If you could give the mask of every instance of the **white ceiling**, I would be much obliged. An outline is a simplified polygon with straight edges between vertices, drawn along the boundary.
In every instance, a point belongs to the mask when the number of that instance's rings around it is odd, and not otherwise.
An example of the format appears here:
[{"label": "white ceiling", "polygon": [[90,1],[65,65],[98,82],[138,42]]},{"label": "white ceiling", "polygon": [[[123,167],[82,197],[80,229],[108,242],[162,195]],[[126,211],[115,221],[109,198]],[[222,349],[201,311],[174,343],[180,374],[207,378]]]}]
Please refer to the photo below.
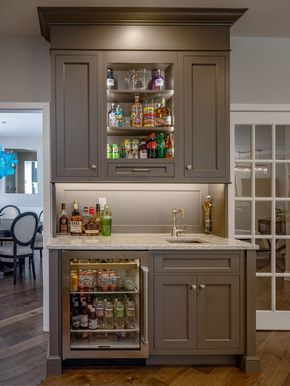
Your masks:
[{"label": "white ceiling", "polygon": [[26,111],[22,111],[12,110],[8,112],[0,109],[0,145],[1,143],[1,137],[11,137],[15,136],[19,137],[37,137],[42,136],[43,116],[42,111],[31,111],[33,110]]},{"label": "white ceiling", "polygon": [[139,7],[153,7],[157,5],[161,7],[201,7],[224,8],[248,8],[248,10],[235,24],[231,29],[231,36],[281,37],[290,38],[290,0],[177,0],[139,0],[137,3],[136,0],[0,0],[0,37],[29,35],[40,36],[40,33],[37,10],[38,6],[48,7],[65,6],[101,6],[112,7],[116,6],[120,7],[124,6]]}]

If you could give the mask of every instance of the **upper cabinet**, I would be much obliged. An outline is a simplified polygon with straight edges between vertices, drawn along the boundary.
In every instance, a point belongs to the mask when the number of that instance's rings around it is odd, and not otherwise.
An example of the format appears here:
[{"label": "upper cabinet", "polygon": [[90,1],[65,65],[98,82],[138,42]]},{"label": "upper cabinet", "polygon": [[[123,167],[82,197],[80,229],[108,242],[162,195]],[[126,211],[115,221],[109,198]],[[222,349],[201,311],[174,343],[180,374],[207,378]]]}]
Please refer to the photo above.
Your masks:
[{"label": "upper cabinet", "polygon": [[175,171],[175,81],[175,76],[177,57],[175,53],[155,52],[147,52],[146,56],[143,52],[114,52],[104,52],[104,67],[107,73],[106,107],[105,107],[107,124],[105,130],[107,155],[106,156],[107,165],[106,170],[108,179],[136,180],[136,181],[144,179],[154,181],[159,181],[163,179],[172,179],[176,176]]},{"label": "upper cabinet", "polygon": [[229,168],[230,164],[229,155],[230,151],[228,118],[229,114],[228,81],[228,58],[227,54],[204,55],[196,54],[187,54],[183,56],[183,67],[182,71],[183,81],[183,106],[184,132],[186,140],[184,142],[184,176],[200,181],[222,181],[227,182],[229,179]]},{"label": "upper cabinet", "polygon": [[53,174],[55,180],[87,180],[89,177],[95,179],[98,175],[98,128],[101,124],[101,114],[99,89],[101,88],[98,77],[100,72],[98,69],[100,65],[100,54],[84,54],[79,53],[58,53],[52,55],[53,71],[55,78],[53,126],[51,130]]},{"label": "upper cabinet", "polygon": [[121,181],[229,183],[229,28],[245,11],[238,9],[190,9],[174,8],[170,9],[154,8],[57,8],[38,8],[42,33],[51,42],[52,54],[52,181]]}]

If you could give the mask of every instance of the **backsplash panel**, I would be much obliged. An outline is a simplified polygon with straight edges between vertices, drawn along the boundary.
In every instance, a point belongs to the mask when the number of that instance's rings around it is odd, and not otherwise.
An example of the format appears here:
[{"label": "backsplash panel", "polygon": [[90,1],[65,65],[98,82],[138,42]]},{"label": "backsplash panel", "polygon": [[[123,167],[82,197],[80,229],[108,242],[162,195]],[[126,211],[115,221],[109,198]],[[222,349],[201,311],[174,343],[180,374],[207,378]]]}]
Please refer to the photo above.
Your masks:
[{"label": "backsplash panel", "polygon": [[95,206],[100,197],[106,197],[113,216],[112,231],[118,233],[143,233],[160,232],[170,233],[172,226],[172,215],[171,213],[173,208],[184,208],[187,217],[183,219],[181,215],[178,215],[177,220],[178,226],[187,224],[187,232],[203,232],[203,215],[201,207],[201,201],[205,198],[208,193],[208,184],[90,184],[60,183],[55,185],[56,191],[56,206],[58,215],[62,202],[66,203],[67,210],[69,215],[71,214],[73,200],[77,199],[81,212],[84,206]]}]

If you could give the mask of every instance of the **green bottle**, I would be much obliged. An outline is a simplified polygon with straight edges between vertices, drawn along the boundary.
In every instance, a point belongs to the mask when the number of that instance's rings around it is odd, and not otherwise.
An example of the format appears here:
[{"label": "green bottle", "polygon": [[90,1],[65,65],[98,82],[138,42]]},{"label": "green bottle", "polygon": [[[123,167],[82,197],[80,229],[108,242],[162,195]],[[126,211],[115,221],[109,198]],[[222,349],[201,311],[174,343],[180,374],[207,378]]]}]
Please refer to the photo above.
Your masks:
[{"label": "green bottle", "polygon": [[112,217],[112,214],[107,204],[106,206],[105,204],[104,209],[102,215],[101,223],[102,235],[105,236],[111,236]]}]

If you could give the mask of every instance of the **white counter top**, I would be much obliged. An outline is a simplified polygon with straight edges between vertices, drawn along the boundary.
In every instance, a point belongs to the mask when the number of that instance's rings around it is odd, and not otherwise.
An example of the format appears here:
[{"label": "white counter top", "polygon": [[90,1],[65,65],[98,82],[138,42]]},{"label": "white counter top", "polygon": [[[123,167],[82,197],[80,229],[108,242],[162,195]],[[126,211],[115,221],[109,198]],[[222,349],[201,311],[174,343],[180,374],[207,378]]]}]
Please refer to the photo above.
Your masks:
[{"label": "white counter top", "polygon": [[[99,236],[58,236],[54,238],[50,238],[47,245],[48,249],[69,249],[92,250],[233,250],[258,249],[257,245],[234,239],[224,238],[211,234],[198,233],[196,234],[184,234],[175,238],[172,237],[168,234],[130,234],[122,234],[113,234],[109,237]],[[196,243],[186,242],[180,242],[180,240],[189,241],[193,239],[200,241]],[[178,241],[176,243],[169,242],[168,240]]]}]

